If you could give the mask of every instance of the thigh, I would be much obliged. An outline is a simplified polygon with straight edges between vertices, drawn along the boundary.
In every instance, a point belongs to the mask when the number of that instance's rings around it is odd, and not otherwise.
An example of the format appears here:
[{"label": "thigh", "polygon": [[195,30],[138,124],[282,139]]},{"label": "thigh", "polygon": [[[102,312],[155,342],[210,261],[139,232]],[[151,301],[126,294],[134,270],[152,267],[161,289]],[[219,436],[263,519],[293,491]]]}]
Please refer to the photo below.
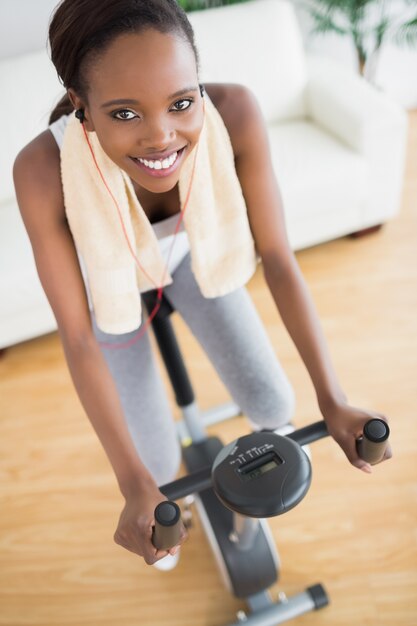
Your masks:
[{"label": "thigh", "polygon": [[111,335],[101,332],[93,320],[94,331],[98,341],[106,344],[102,351],[115,382],[121,401],[129,431],[139,455],[159,485],[172,480],[177,473],[180,461],[180,449],[176,429],[165,390],[152,350],[147,332],[135,342],[136,331],[121,335]]},{"label": "thigh", "polygon": [[173,284],[166,288],[165,294],[184,319],[202,346],[234,399],[246,415],[258,425],[264,428],[277,428],[291,419],[294,409],[294,392],[276,356],[260,318],[246,289],[242,288],[222,297],[211,299],[204,298],[192,274],[189,255],[181,264],[174,274]]}]

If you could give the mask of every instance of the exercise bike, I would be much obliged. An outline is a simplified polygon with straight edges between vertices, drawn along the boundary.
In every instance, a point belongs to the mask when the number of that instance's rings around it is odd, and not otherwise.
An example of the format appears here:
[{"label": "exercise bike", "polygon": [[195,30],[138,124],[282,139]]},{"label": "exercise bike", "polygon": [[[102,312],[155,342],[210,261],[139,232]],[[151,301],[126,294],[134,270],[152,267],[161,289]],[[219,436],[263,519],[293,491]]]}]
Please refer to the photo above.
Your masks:
[{"label": "exercise bike", "polygon": [[[329,605],[329,598],[323,584],[316,584],[289,598],[281,594],[278,603],[272,600],[267,589],[279,579],[280,563],[271,532],[265,518],[283,514],[297,505],[307,493],[312,477],[310,459],[301,447],[329,435],[324,421],[315,423],[284,436],[265,431],[253,433],[239,438],[225,446],[217,437],[208,436],[205,426],[239,414],[239,407],[232,403],[205,414],[200,414],[170,319],[173,308],[166,298],[155,292],[149,292],[143,297],[148,311],[153,311],[159,297],[160,307],[152,322],[153,330],[183,418],[179,425],[181,439],[189,441],[183,448],[183,459],[189,474],[159,488],[168,499],[156,506],[153,542],[158,549],[168,549],[178,542],[181,521],[179,508],[174,501],[195,493],[195,504],[224,582],[229,591],[246,602],[249,612],[239,611],[237,620],[227,626],[275,626],[312,610],[317,610]],[[389,428],[383,420],[372,419],[365,425],[363,437],[358,441],[358,453],[366,462],[375,463],[382,459],[389,438]]]}]

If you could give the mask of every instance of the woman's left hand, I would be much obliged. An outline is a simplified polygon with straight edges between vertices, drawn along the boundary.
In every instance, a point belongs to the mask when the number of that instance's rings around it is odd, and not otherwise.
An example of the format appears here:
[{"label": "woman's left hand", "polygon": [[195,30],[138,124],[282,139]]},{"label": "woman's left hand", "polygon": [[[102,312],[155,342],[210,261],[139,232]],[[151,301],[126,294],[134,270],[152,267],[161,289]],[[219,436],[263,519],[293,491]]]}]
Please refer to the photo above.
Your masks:
[{"label": "woman's left hand", "polygon": [[[367,473],[372,473],[371,465],[359,457],[356,446],[357,439],[362,435],[364,426],[367,421],[374,418],[381,419],[388,423],[387,417],[379,413],[365,410],[350,406],[346,402],[335,406],[322,412],[328,428],[329,433],[341,447],[351,464],[361,470]],[[392,457],[392,452],[390,444],[388,444],[383,458],[381,462],[386,460]]]}]

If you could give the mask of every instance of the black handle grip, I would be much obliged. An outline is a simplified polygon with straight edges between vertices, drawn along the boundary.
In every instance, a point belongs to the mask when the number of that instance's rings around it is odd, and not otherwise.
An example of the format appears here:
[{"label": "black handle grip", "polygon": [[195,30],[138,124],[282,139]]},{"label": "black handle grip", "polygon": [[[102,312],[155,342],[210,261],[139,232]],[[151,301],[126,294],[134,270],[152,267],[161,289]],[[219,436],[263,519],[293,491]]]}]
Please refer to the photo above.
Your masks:
[{"label": "black handle grip", "polygon": [[357,451],[360,458],[372,465],[379,463],[383,458],[387,447],[390,430],[388,425],[383,419],[374,418],[366,422],[363,431],[363,436],[357,440]]},{"label": "black handle grip", "polygon": [[153,530],[152,543],[159,550],[167,550],[175,546],[180,541],[182,523],[181,520],[180,508],[175,502],[169,501],[162,501],[155,509],[154,515],[155,519],[155,525]]}]

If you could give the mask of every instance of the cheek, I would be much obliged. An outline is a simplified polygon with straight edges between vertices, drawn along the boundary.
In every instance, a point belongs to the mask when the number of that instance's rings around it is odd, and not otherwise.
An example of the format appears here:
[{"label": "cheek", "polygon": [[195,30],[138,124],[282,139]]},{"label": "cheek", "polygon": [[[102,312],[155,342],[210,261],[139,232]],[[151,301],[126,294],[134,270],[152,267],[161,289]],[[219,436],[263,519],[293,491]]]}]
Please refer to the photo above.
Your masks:
[{"label": "cheek", "polygon": [[183,136],[188,142],[194,146],[198,142],[204,122],[204,114],[203,110],[198,111],[186,121],[188,122],[183,124],[177,128],[177,133]]},{"label": "cheek", "polygon": [[102,147],[106,154],[111,158],[117,160],[117,157],[122,157],[125,153],[131,143],[131,133],[126,132],[126,129],[117,130],[113,128],[104,130],[101,130],[97,129],[97,136]]}]

